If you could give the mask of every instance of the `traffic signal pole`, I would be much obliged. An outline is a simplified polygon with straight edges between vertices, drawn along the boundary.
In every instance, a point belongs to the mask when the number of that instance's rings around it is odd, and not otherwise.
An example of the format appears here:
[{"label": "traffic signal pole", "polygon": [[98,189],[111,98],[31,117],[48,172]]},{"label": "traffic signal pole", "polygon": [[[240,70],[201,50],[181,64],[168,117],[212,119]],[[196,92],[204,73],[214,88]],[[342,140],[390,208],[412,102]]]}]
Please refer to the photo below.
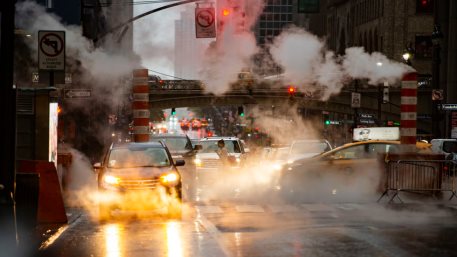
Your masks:
[{"label": "traffic signal pole", "polygon": [[14,50],[14,32],[15,0],[2,0],[0,4],[1,29],[0,34],[0,107],[3,124],[0,128],[0,134],[2,137],[0,160],[0,256],[16,256],[17,252],[17,239],[15,209],[14,194],[15,182],[16,128],[16,91],[13,87],[13,72]]}]

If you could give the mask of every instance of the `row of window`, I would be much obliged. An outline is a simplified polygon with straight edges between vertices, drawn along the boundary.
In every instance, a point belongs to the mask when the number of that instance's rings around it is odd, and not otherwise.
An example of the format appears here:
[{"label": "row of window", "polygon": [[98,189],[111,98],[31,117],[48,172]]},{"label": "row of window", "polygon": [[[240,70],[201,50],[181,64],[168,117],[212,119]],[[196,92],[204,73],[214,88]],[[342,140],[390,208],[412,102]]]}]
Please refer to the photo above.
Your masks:
[{"label": "row of window", "polygon": [[354,21],[356,25],[365,23],[374,19],[376,19],[382,16],[384,11],[383,4],[384,6],[384,1],[382,0],[365,0],[355,5],[354,12]]},{"label": "row of window", "polygon": [[292,13],[293,11],[293,9],[291,5],[286,5],[288,6],[266,6],[264,9],[264,13]]},{"label": "row of window", "polygon": [[260,21],[292,21],[292,14],[262,14],[260,17]]},{"label": "row of window", "polygon": [[[260,32],[260,37],[276,36],[280,34],[282,30],[282,29],[278,28],[280,29],[261,29]],[[286,25],[288,24],[283,24]]]},{"label": "row of window", "polygon": [[266,6],[281,5],[292,5],[292,0],[267,0],[266,2]]}]

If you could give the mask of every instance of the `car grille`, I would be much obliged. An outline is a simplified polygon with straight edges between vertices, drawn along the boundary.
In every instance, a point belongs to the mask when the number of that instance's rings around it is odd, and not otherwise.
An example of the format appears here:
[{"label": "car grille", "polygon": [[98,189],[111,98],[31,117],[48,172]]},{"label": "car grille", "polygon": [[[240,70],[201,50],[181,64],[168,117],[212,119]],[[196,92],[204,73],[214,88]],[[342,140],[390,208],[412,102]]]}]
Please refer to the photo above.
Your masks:
[{"label": "car grille", "polygon": [[131,190],[144,190],[157,188],[159,185],[159,179],[122,179],[120,182],[119,186],[124,189]]},{"label": "car grille", "polygon": [[217,159],[202,159],[202,168],[218,168],[222,167],[222,163],[221,160]]}]

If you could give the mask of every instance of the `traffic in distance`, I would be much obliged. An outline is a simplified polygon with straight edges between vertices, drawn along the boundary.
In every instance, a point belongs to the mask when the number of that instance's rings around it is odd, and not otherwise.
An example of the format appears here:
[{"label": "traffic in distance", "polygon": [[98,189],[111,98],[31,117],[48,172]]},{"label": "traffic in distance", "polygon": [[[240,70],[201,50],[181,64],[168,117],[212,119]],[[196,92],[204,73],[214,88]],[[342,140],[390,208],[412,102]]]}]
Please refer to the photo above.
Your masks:
[{"label": "traffic in distance", "polygon": [[[207,203],[213,201],[238,200],[254,196],[271,197],[286,202],[343,202],[347,201],[372,202],[383,193],[386,185],[386,164],[391,157],[401,153],[400,135],[398,127],[354,128],[352,142],[338,146],[332,145],[326,138],[306,138],[306,134],[299,138],[291,139],[288,143],[261,145],[253,143],[258,141],[248,138],[248,142],[236,136],[208,136],[211,128],[215,128],[210,119],[193,117],[193,121],[209,121],[205,126],[187,126],[183,119],[177,126],[171,121],[167,130],[152,130],[150,137],[151,143],[129,143],[123,148],[114,144],[101,164],[95,164],[101,190],[115,189],[122,192],[135,184],[138,191],[160,188],[170,196],[174,195],[178,206],[184,202]],[[128,167],[119,166],[126,154],[116,155],[118,148],[134,153],[149,153],[151,147],[160,148],[164,159],[162,163],[135,163],[136,159],[131,159]],[[421,141],[416,143],[416,147],[411,154],[441,154],[451,151],[453,140],[445,140],[440,141],[436,139],[430,143]],[[100,206],[100,215],[106,216],[107,211],[113,210],[103,202]],[[122,177],[114,172],[125,175],[131,173],[136,180],[131,182],[128,177]],[[148,168],[164,171],[154,173],[143,171]],[[130,170],[119,170],[126,167]],[[257,140],[261,137],[256,133]],[[150,185],[150,188],[140,186]]]}]

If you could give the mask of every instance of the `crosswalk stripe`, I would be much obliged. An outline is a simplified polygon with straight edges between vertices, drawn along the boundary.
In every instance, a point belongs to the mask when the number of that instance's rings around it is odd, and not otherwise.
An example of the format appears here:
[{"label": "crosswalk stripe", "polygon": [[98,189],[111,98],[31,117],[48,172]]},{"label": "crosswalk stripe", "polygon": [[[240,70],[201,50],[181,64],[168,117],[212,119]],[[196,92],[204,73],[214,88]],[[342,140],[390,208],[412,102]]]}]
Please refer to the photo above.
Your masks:
[{"label": "crosswalk stripe", "polygon": [[301,206],[307,210],[309,211],[316,212],[323,212],[328,211],[326,212],[334,211],[334,208],[330,206],[322,204],[302,204]]},{"label": "crosswalk stripe", "polygon": [[246,213],[262,213],[266,211],[260,206],[258,205],[237,205],[239,206],[235,206],[235,208],[237,212]]},{"label": "crosswalk stripe", "polygon": [[196,206],[197,211],[201,213],[208,214],[218,214],[223,213],[223,210],[218,206]]},{"label": "crosswalk stripe", "polygon": [[300,209],[295,206],[291,205],[268,205],[268,209],[270,209],[273,213],[290,212],[298,212],[299,210]]}]

